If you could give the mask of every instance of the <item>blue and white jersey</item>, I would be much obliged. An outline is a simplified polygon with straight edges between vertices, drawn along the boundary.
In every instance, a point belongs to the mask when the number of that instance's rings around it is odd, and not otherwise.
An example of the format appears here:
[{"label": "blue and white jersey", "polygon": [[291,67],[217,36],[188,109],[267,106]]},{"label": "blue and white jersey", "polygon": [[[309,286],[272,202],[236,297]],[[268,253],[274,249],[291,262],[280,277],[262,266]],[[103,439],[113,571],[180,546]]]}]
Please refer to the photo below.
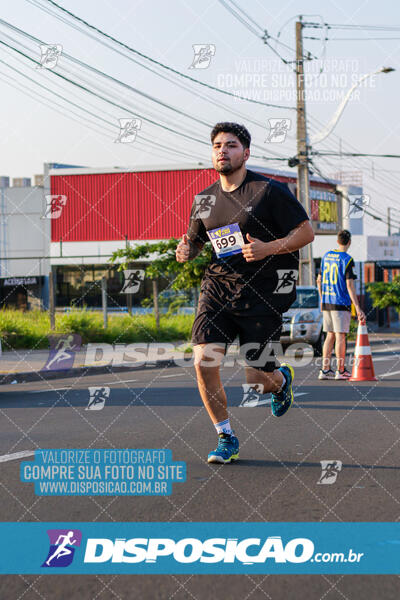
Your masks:
[{"label": "blue and white jersey", "polygon": [[323,257],[321,263],[321,277],[322,305],[322,309],[347,310],[351,307],[351,299],[347,289],[346,278],[355,278],[353,271],[354,262],[352,257],[348,253],[337,250],[333,250],[326,253]]}]

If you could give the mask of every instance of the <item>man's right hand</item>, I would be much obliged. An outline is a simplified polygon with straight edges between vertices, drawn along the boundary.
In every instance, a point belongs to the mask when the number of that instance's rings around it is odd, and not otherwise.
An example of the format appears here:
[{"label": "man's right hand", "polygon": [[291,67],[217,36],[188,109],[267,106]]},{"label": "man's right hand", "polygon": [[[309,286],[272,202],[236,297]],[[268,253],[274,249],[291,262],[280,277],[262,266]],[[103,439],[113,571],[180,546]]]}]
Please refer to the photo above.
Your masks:
[{"label": "man's right hand", "polygon": [[177,262],[185,262],[189,260],[189,254],[190,248],[187,236],[188,235],[184,234],[176,249],[176,258]]},{"label": "man's right hand", "polygon": [[366,322],[366,316],[362,309],[358,307],[356,307],[356,311],[358,320],[360,324],[365,324]]}]

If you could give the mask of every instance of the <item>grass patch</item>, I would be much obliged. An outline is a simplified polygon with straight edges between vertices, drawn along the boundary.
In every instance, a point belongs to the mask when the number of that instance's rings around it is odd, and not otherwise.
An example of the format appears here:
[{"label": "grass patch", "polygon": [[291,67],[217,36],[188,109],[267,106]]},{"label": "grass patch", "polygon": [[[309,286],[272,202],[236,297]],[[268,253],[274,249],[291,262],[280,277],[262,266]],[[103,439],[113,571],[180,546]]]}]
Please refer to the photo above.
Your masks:
[{"label": "grass patch", "polygon": [[109,316],[107,329],[103,330],[103,317],[101,313],[95,313],[83,310],[75,310],[69,313],[56,314],[56,326],[55,331],[50,331],[50,321],[48,313],[39,311],[23,312],[5,309],[0,311],[0,334],[3,350],[20,349],[45,349],[49,347],[48,335],[73,333],[80,335],[84,344],[91,342],[117,343],[152,342],[170,342],[179,340],[189,341],[194,315],[186,315],[160,316],[160,330],[157,331],[155,319],[152,315],[139,315]]}]

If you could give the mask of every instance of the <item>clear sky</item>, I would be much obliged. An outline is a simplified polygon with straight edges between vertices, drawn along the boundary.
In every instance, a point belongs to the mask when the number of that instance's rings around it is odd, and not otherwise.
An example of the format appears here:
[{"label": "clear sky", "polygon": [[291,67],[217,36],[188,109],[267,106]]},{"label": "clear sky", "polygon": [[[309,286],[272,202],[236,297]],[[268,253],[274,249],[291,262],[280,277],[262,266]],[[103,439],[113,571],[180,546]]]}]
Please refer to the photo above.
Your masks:
[{"label": "clear sky", "polygon": [[[346,25],[346,28],[306,28],[304,45],[314,58],[306,63],[307,111],[310,137],[325,127],[348,89],[361,76],[385,66],[396,68],[395,72],[372,77],[356,90],[333,133],[313,149],[322,151],[400,154],[398,108],[400,68],[400,4],[394,1],[337,0],[332,2],[269,0],[223,0],[190,0],[166,2],[159,0],[111,0],[59,1],[62,6],[138,51],[180,72],[210,85],[266,103],[280,104],[285,108],[276,108],[228,97],[178,76],[106,40],[62,12],[46,0],[14,0],[2,3],[2,19],[32,36],[23,35],[0,23],[0,40],[38,61],[41,52],[35,38],[47,44],[60,44],[63,50],[54,69],[37,68],[30,60],[0,43],[0,75],[2,83],[0,123],[2,157],[0,174],[13,177],[30,176],[43,170],[43,162],[58,162],[92,166],[131,166],[206,162],[209,156],[209,126],[220,120],[235,120],[247,125],[253,136],[252,154],[269,158],[295,155],[295,96],[293,65],[283,63],[294,59],[294,31],[296,16],[303,13],[306,22]],[[324,175],[331,176],[338,171],[355,172],[354,176],[363,180],[364,192],[370,196],[370,209],[386,219],[387,206],[393,207],[393,218],[400,222],[400,159],[315,157],[315,163]],[[285,142],[268,143],[268,119],[292,119]],[[119,119],[141,119],[135,142],[118,143]],[[195,44],[211,44],[213,55],[207,68],[191,68]],[[250,30],[229,12],[224,4],[235,10],[235,3],[251,17]],[[382,235],[387,232],[387,225],[366,217],[367,232]],[[288,170],[286,162],[253,158],[250,163]],[[348,28],[355,25],[381,25],[392,30]],[[268,46],[259,38],[265,28],[271,37]],[[58,76],[67,78],[93,92],[87,92]],[[97,74],[85,65],[99,69]]]}]

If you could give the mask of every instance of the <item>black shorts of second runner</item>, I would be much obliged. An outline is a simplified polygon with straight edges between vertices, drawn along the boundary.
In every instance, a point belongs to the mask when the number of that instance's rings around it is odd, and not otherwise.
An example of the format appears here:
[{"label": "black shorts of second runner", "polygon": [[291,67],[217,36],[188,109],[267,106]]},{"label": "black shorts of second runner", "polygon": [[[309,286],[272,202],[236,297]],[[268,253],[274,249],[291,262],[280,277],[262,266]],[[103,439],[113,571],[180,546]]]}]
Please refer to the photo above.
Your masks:
[{"label": "black shorts of second runner", "polygon": [[225,350],[238,336],[241,349],[241,357],[245,359],[248,366],[267,372],[273,372],[279,365],[275,357],[277,344],[279,344],[282,325],[282,314],[271,312],[255,316],[251,315],[237,314],[226,309],[213,310],[200,304],[198,313],[193,324],[192,333],[192,345],[211,343],[225,344]]}]

